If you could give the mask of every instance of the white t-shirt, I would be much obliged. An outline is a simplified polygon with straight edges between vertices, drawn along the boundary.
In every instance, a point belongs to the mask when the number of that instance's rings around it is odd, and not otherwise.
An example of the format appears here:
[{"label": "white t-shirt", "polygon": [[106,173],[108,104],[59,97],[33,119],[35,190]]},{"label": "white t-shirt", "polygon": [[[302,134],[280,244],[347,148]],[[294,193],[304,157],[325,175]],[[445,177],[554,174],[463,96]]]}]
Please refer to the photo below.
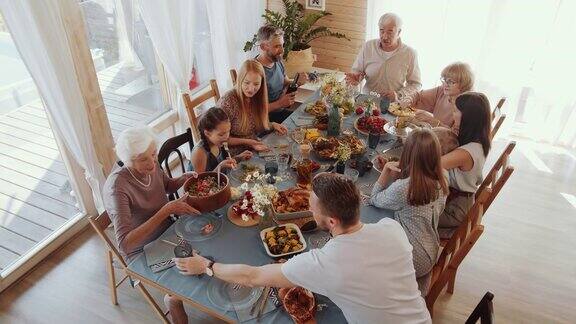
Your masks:
[{"label": "white t-shirt", "polygon": [[473,193],[476,191],[483,181],[483,177],[482,173],[486,158],[481,144],[476,142],[472,142],[459,147],[458,148],[466,151],[471,155],[474,164],[471,170],[467,171],[463,171],[458,168],[450,169],[449,172],[449,186],[464,192]]},{"label": "white t-shirt", "polygon": [[315,249],[292,258],[282,266],[282,271],[286,278],[294,284],[328,297],[342,310],[349,323],[431,323],[431,319],[417,285],[412,258],[412,248],[401,225],[388,217],[375,224],[364,224],[360,230],[351,234],[339,235],[330,241],[321,249]]}]

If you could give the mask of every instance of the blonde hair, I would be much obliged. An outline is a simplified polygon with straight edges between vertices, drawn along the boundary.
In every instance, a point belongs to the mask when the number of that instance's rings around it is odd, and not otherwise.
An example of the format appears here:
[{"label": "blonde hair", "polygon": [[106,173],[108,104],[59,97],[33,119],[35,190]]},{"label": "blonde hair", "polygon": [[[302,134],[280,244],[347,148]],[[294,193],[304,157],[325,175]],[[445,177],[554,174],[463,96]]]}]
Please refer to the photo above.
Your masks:
[{"label": "blonde hair", "polygon": [[[269,111],[268,96],[266,78],[265,72],[262,64],[255,60],[246,60],[241,66],[238,73],[238,77],[235,88],[236,94],[239,99],[241,108],[240,115],[240,127],[243,133],[245,133],[248,127],[248,109],[256,109],[257,111],[256,115],[257,117],[255,121],[259,132],[265,129],[269,129],[268,112]],[[246,76],[249,72],[253,72],[261,76],[261,85],[259,90],[251,99],[251,103],[250,108],[246,106],[245,101],[246,97],[242,90],[242,84]]]},{"label": "blonde hair", "polygon": [[467,63],[459,62],[455,62],[448,65],[442,70],[441,75],[444,78],[449,78],[453,80],[458,83],[462,93],[472,90],[474,83],[474,76],[469,65]]}]

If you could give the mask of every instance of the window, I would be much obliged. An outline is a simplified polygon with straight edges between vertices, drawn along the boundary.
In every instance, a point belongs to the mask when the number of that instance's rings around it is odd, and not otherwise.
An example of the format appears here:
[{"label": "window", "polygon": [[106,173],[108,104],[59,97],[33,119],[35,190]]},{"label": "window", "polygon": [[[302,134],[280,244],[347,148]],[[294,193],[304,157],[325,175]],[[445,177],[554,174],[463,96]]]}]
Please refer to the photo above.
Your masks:
[{"label": "window", "polygon": [[15,262],[28,255],[34,248],[57,232],[66,224],[75,219],[80,211],[75,197],[71,194],[72,190],[66,162],[62,156],[35,85],[0,15],[0,102],[0,272],[3,278],[8,273]]},{"label": "window", "polygon": [[159,66],[152,43],[145,25],[139,14],[135,1],[131,0],[118,1],[110,0],[90,0],[80,2],[84,17],[91,52],[111,127],[114,136],[124,129],[139,124],[144,124],[153,120],[168,110],[169,106],[163,99],[159,79]]}]

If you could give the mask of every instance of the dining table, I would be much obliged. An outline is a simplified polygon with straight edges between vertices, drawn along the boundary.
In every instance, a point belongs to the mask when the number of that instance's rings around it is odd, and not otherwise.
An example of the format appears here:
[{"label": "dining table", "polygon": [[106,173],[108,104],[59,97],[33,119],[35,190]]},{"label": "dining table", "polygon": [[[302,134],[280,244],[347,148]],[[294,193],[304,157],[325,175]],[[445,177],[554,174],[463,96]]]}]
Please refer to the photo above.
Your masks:
[{"label": "dining table", "polygon": [[[196,276],[184,275],[174,266],[159,272],[153,272],[147,263],[145,253],[141,253],[129,262],[127,272],[132,278],[161,291],[181,299],[188,305],[223,321],[233,323],[293,323],[292,319],[280,305],[256,318],[240,316],[233,307],[222,307],[213,303],[209,297],[209,289],[218,279],[206,275]],[[216,234],[206,240],[190,243],[201,255],[212,256],[218,263],[243,264],[258,266],[269,264],[275,260],[266,253],[258,226],[242,227],[233,224],[226,216],[232,201],[212,213],[221,219],[221,225]],[[356,183],[362,195],[361,220],[365,223],[375,223],[385,217],[392,217],[394,211],[376,208],[367,204],[372,187],[380,173],[373,169],[357,179]],[[315,318],[318,323],[347,323],[343,313],[328,297],[315,294],[317,309]],[[306,124],[310,117],[304,110],[307,104],[316,100],[320,95],[316,92],[283,122],[289,131]],[[397,139],[393,135],[383,134],[376,150],[369,150],[366,154],[373,158],[376,153],[384,151],[399,145]],[[282,136],[272,133],[262,139],[268,146],[274,146],[280,143],[293,142],[290,136]],[[179,241],[174,224],[157,239],[166,242],[175,242]],[[343,118],[342,129],[354,130],[354,121],[359,117],[353,114]],[[291,177],[276,184],[280,190],[295,186],[295,175],[291,170]],[[319,232],[303,233],[304,239],[308,241],[306,251],[315,247],[308,240]],[[265,159],[255,154],[250,162],[265,164]],[[319,159],[315,154],[311,154],[311,159],[316,159],[323,166],[334,162]],[[241,183],[231,177],[231,185],[237,186]],[[366,136],[355,132],[358,136],[367,142]],[[392,120],[394,116],[384,115],[385,119]]]}]

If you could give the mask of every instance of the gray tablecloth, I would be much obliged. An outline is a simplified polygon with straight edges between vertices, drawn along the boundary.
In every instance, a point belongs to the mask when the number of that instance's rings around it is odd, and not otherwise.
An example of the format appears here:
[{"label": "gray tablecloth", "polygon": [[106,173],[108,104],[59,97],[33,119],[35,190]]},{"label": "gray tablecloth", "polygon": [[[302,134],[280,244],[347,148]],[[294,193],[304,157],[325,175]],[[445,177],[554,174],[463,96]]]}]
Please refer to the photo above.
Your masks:
[{"label": "gray tablecloth", "polygon": [[[256,266],[269,264],[272,260],[266,253],[259,237],[259,231],[257,227],[243,228],[234,225],[225,217],[229,204],[217,212],[223,216],[223,224],[221,230],[211,239],[201,242],[194,242],[192,246],[202,254],[213,256],[218,262],[227,263],[241,263]],[[129,269],[175,293],[188,297],[198,303],[216,311],[234,321],[239,321],[234,311],[225,312],[217,308],[207,299],[207,288],[210,280],[219,280],[205,276],[199,277],[181,275],[175,267],[170,268],[158,273],[153,273],[147,265],[145,255],[141,254],[129,263]],[[318,304],[328,305],[316,314],[317,323],[345,323],[346,321],[340,309],[324,296],[316,295]],[[362,221],[366,223],[374,223],[384,217],[391,217],[393,212],[364,205],[361,210]],[[292,323],[291,319],[281,308],[262,316],[261,323]],[[362,189],[363,185],[374,183],[377,179],[379,174],[373,170],[358,179],[358,184]],[[294,120],[304,114],[303,105],[283,123],[290,129],[296,128]],[[177,240],[173,225],[160,237],[175,242]],[[378,151],[394,145],[393,140],[385,141],[390,137],[384,136]],[[272,133],[264,140],[269,143],[285,140]],[[345,118],[344,128],[352,128],[356,116]],[[288,187],[295,184],[291,182],[280,183],[280,187]],[[309,235],[305,234],[307,242]]]}]

